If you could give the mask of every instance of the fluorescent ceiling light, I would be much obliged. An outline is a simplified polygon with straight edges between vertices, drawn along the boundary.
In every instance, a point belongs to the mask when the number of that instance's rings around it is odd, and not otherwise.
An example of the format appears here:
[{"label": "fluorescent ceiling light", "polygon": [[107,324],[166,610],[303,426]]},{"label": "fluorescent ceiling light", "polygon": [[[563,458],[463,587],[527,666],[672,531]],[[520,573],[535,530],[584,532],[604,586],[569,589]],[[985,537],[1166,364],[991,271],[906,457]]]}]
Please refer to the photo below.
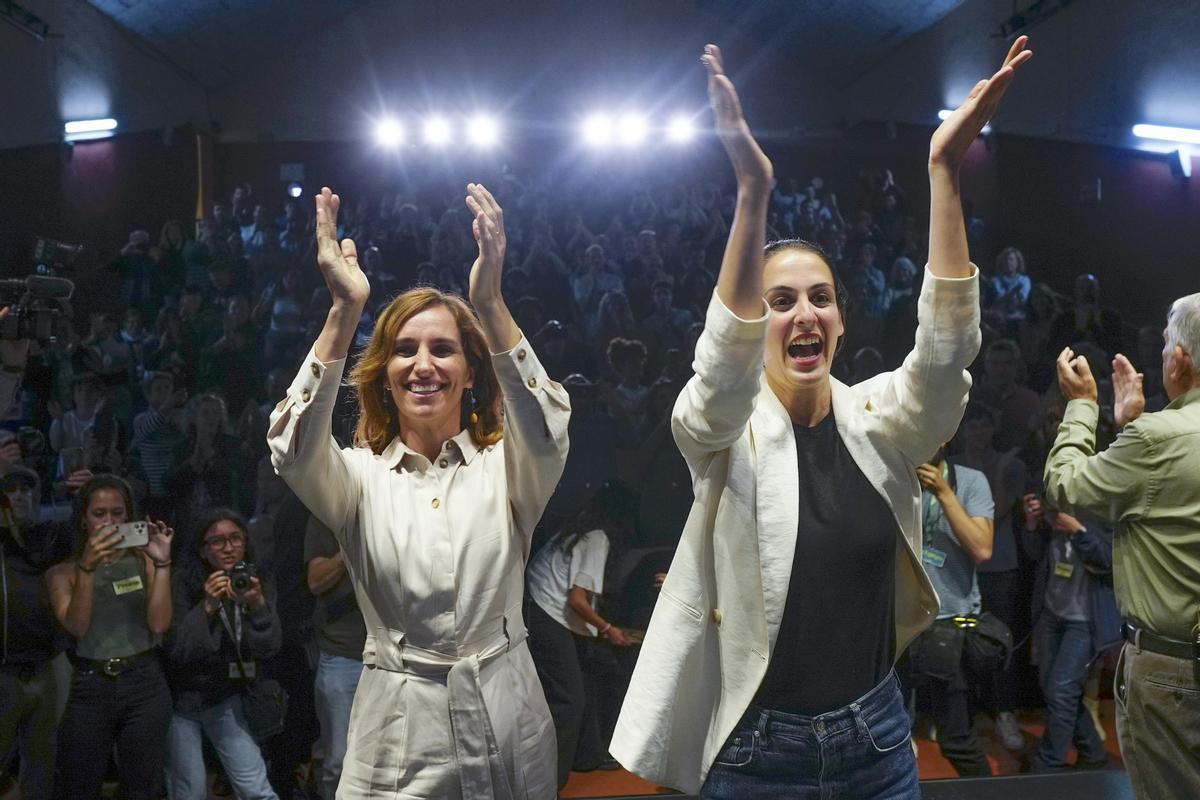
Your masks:
[{"label": "fluorescent ceiling light", "polygon": [[1142,138],[1167,141],[1190,144],[1200,144],[1200,130],[1186,128],[1156,125],[1142,123],[1133,126],[1132,131],[1135,136]]},{"label": "fluorescent ceiling light", "polygon": [[67,134],[79,134],[111,131],[117,129],[117,123],[116,119],[106,118],[104,119],[97,119],[73,121],[65,123],[63,131]]}]

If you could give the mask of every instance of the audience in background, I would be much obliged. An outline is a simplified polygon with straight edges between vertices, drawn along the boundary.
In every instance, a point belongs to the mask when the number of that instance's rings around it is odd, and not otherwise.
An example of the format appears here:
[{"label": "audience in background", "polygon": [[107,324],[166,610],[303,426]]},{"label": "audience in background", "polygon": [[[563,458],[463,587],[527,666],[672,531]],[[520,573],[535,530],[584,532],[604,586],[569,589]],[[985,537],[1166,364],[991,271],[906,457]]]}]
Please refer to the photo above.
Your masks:
[{"label": "audience in background", "polygon": [[[305,760],[320,719],[321,794],[332,798],[337,783],[349,704],[361,665],[361,619],[330,539],[307,525],[308,514],[263,464],[267,417],[330,305],[313,264],[313,219],[301,201],[276,205],[243,183],[189,234],[180,221],[164,221],[155,244],[146,230],[134,230],[109,267],[117,308],[76,303],[79,318],[56,321],[56,340],[34,344],[0,455],[5,492],[30,492],[33,505],[61,503],[80,470],[112,472],[123,478],[89,487],[69,538],[82,537],[75,559],[48,572],[55,613],[75,641],[76,673],[63,732],[72,737],[63,778],[82,793],[100,779],[110,743],[140,756],[121,760],[121,777],[130,798],[157,786],[166,734],[167,683],[156,659],[144,659],[172,623],[160,576],[171,559],[160,543],[168,524],[190,531],[217,507],[230,507],[224,526],[251,512],[260,579],[280,595],[245,614],[287,632],[278,657],[270,646],[249,649],[293,696],[286,733],[259,748],[251,779],[242,762],[223,759],[225,720],[247,739],[232,704],[237,682],[218,667],[232,640],[197,586],[177,577],[174,629],[167,641],[176,696],[172,760],[198,775],[200,731],[216,744],[234,788],[256,781],[264,757],[278,797],[291,797],[295,762]],[[608,480],[621,477],[636,487],[630,547],[673,548],[691,501],[690,478],[670,436],[669,409],[686,379],[732,216],[732,188],[709,183],[561,188],[544,179],[507,173],[500,183],[509,243],[504,288],[506,299],[552,377],[562,382],[572,397],[571,454],[537,541],[563,529]],[[1017,632],[1019,663],[1029,624],[1021,621],[1036,576],[1054,583],[1039,549],[1026,553],[1028,516],[1019,499],[1045,460],[1063,406],[1054,383],[1054,357],[1066,344],[1092,354],[1093,366],[1129,345],[1144,378],[1148,412],[1167,404],[1159,373],[1160,327],[1125,332],[1119,315],[1101,305],[1097,276],[1080,274],[1067,298],[1045,283],[1017,247],[1004,247],[983,277],[987,348],[976,364],[972,401],[987,410],[966,420],[952,458],[985,474],[996,510],[995,553],[978,567],[982,604]],[[829,253],[849,292],[847,341],[833,369],[840,379],[855,383],[897,366],[912,335],[925,258],[924,226],[890,170],[869,168],[839,195],[822,177],[782,179],[772,196],[772,236],[811,238]],[[355,238],[374,289],[357,341],[368,341],[378,305],[417,282],[464,293],[474,248],[467,222],[441,189],[414,185],[378,199],[364,196],[343,210],[339,235]],[[1050,607],[1034,639],[1058,644],[1041,684],[1058,715],[1039,752],[1040,765],[1058,767],[1079,664],[1063,662],[1075,624]],[[104,526],[131,519],[134,502],[165,524],[152,527],[154,558],[113,547]],[[91,570],[140,587],[97,618],[113,635],[98,638],[82,608],[94,580]],[[1016,670],[983,700],[1001,718],[1001,735],[1013,748],[1023,743],[1010,711],[1031,699]],[[44,783],[48,743],[23,728],[17,734],[29,781]],[[47,568],[39,541],[4,538],[9,571]],[[32,643],[28,669],[43,677],[58,644]],[[189,667],[186,643],[201,633],[214,648],[202,665]],[[334,433],[348,443],[349,405],[335,411]],[[221,555],[202,544],[194,560],[215,571]],[[102,674],[109,658],[120,662],[116,677]],[[244,558],[250,559],[247,526],[240,526]],[[35,701],[29,713],[46,719],[49,710]],[[646,608],[613,597],[617,609]],[[1101,399],[1111,404],[1111,388],[1102,380]],[[40,676],[44,703],[55,694]],[[1099,756],[1088,740],[1085,761]]]}]

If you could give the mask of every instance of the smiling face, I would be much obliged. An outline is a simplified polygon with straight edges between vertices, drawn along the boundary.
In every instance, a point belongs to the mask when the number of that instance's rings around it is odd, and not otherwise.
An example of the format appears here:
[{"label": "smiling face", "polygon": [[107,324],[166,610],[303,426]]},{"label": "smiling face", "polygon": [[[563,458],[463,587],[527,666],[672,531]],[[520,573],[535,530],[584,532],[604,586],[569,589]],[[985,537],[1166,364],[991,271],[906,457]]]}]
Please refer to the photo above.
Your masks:
[{"label": "smiling face", "polygon": [[386,388],[399,412],[401,430],[415,425],[442,428],[457,433],[460,429],[462,393],[474,385],[474,374],[467,360],[460,333],[450,310],[442,305],[433,305],[415,314],[401,327],[396,338],[393,354],[386,367]]},{"label": "smiling face", "polygon": [[767,260],[764,271],[765,298],[771,311],[765,350],[766,374],[772,388],[785,404],[793,393],[827,385],[831,365],[839,338],[844,334],[844,324],[836,299],[836,292],[832,270],[819,255],[806,250],[788,249],[773,253]]}]

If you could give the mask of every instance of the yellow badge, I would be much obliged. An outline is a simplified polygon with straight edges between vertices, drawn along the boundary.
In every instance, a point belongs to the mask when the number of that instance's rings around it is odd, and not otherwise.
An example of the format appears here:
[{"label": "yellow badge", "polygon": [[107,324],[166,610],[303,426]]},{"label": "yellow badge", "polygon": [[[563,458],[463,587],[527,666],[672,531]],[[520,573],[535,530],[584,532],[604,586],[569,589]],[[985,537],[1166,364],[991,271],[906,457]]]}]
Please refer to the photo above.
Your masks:
[{"label": "yellow badge", "polygon": [[144,590],[143,581],[140,576],[136,575],[129,578],[117,581],[112,584],[114,592],[118,596]]},{"label": "yellow badge", "polygon": [[1055,562],[1055,575],[1060,578],[1069,579],[1073,576],[1075,565],[1069,562]]}]

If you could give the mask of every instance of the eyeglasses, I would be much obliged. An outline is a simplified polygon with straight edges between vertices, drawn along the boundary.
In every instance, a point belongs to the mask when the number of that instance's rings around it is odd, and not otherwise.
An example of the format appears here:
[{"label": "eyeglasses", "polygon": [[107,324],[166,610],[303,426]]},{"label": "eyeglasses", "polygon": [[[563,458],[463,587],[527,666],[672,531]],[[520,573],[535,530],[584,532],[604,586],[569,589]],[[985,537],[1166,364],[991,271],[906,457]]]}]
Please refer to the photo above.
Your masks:
[{"label": "eyeglasses", "polygon": [[234,534],[229,536],[221,536],[208,538],[204,540],[204,544],[210,548],[219,550],[227,548],[236,548],[245,544],[246,538],[242,535],[238,534]]}]

